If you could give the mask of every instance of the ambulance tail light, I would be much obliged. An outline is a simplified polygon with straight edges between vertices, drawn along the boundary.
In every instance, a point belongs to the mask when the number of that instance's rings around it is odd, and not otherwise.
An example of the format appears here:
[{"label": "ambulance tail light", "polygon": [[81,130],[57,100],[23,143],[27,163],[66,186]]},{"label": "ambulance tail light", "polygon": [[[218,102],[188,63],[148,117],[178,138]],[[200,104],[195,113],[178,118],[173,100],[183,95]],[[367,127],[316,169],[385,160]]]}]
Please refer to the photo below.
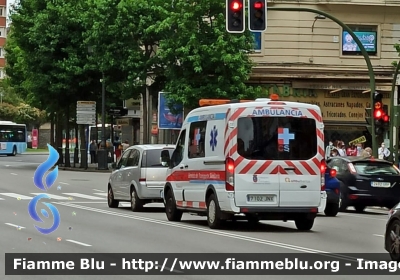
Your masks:
[{"label": "ambulance tail light", "polygon": [[325,160],[322,160],[320,165],[321,181],[321,191],[325,191],[325,176],[326,168],[326,164]]},{"label": "ambulance tail light", "polygon": [[226,191],[234,191],[234,173],[235,169],[234,160],[231,158],[227,158],[225,164],[226,177],[226,181],[225,185]]}]

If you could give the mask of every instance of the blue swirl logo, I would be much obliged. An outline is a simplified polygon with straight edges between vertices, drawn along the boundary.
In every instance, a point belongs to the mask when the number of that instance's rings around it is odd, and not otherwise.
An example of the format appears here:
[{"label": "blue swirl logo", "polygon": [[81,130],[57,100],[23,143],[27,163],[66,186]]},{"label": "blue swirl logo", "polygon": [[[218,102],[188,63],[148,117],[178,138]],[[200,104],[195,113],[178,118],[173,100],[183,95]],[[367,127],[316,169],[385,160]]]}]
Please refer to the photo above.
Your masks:
[{"label": "blue swirl logo", "polygon": [[[35,186],[43,191],[46,191],[50,189],[56,180],[58,176],[58,165],[51,171],[46,176],[46,172],[50,170],[57,162],[59,158],[59,154],[51,145],[47,144],[49,151],[49,156],[47,160],[40,165],[38,167],[35,172],[33,181],[34,181]],[[42,228],[35,225],[35,227],[40,233],[45,234],[49,234],[55,231],[58,227],[60,223],[60,215],[56,207],[50,203],[43,202],[44,205],[48,207],[52,215],[54,220],[52,226],[49,228]],[[37,205],[40,199],[44,198],[51,199],[47,194],[39,194],[33,198],[30,202],[28,206],[28,211],[32,219],[38,222],[43,222],[36,210]],[[41,208],[40,212],[45,218],[49,218],[49,214],[47,210]]]}]

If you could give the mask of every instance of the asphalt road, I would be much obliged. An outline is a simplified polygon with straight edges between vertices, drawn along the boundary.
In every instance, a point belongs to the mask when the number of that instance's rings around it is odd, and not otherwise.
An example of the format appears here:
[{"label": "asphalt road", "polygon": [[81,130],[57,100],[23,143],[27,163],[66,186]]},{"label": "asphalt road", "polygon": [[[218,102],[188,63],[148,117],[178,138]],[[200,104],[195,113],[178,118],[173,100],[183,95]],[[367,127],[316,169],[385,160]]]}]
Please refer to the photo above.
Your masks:
[{"label": "asphalt road", "polygon": [[[336,217],[318,216],[312,232],[298,232],[293,222],[282,222],[264,221],[255,228],[249,228],[246,222],[229,223],[225,229],[216,231],[208,228],[205,218],[184,214],[181,224],[167,221],[162,204],[150,204],[143,213],[134,213],[128,208],[130,203],[124,203],[117,209],[108,208],[106,200],[106,188],[109,174],[84,172],[60,171],[55,186],[47,192],[53,196],[50,202],[58,208],[61,218],[61,224],[53,234],[41,235],[34,227],[35,223],[28,214],[28,204],[31,198],[43,192],[33,184],[33,175],[37,166],[48,157],[41,155],[25,155],[14,157],[0,157],[0,279],[54,279],[54,276],[4,276],[4,253],[299,253],[303,252],[318,253],[385,253],[383,246],[383,236],[387,214],[386,210],[370,209],[366,213],[358,214],[353,212],[341,213]],[[244,279],[242,276],[57,276],[56,279],[125,279],[183,279]],[[321,276],[267,276],[270,279],[321,279]],[[326,279],[375,279],[377,276],[323,276]],[[265,279],[266,276],[243,276],[248,280]],[[386,276],[387,279],[395,279],[399,276]],[[48,223],[44,223],[42,227],[49,227]]]}]

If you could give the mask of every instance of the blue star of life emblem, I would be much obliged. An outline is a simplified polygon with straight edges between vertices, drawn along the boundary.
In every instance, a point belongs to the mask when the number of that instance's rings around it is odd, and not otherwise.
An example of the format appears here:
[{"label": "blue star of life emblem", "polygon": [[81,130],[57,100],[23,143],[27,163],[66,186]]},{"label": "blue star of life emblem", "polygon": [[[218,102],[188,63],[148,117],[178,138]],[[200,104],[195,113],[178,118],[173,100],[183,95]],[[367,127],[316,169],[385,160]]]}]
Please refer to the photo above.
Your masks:
[{"label": "blue star of life emblem", "polygon": [[217,145],[217,140],[218,132],[216,126],[214,125],[213,129],[212,129],[210,134],[211,138],[210,142],[210,146],[212,149],[213,152],[214,150]]}]

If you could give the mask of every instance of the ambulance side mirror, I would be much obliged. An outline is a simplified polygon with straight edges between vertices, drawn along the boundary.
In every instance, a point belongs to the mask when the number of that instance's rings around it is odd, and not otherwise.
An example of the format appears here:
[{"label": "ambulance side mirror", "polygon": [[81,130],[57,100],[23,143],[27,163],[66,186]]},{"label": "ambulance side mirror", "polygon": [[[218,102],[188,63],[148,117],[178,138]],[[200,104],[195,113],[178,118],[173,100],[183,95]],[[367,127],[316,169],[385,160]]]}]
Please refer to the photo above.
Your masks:
[{"label": "ambulance side mirror", "polygon": [[163,150],[161,153],[161,159],[160,159],[162,166],[168,167],[169,165],[170,167],[171,158],[170,160],[170,155],[168,150]]}]

